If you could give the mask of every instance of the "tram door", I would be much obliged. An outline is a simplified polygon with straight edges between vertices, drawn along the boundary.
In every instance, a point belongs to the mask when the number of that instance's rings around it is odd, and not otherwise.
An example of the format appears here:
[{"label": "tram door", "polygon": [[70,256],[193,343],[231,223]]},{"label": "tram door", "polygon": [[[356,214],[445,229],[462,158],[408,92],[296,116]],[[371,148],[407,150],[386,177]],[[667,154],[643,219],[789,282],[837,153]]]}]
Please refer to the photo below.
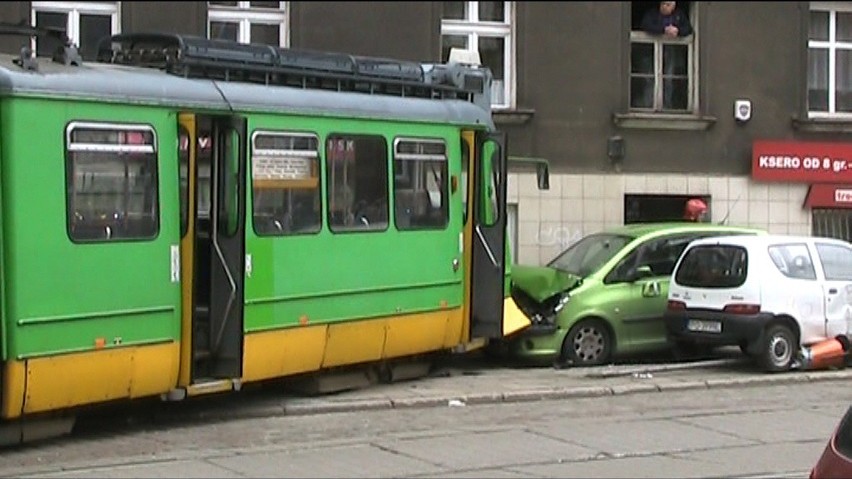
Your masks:
[{"label": "tram door", "polygon": [[464,136],[467,149],[473,146],[472,162],[468,169],[473,172],[473,187],[468,190],[471,206],[471,230],[469,230],[471,250],[471,276],[469,283],[471,338],[503,338],[503,317],[506,257],[506,189],[507,159],[505,146],[506,140],[504,133],[477,132],[472,139],[470,134]]},{"label": "tram door", "polygon": [[219,379],[238,379],[242,375],[245,235],[245,170],[246,166],[245,119],[238,117],[181,114],[179,118],[181,174],[181,214],[182,236],[180,249],[182,296],[182,343],[181,384],[201,383]]}]

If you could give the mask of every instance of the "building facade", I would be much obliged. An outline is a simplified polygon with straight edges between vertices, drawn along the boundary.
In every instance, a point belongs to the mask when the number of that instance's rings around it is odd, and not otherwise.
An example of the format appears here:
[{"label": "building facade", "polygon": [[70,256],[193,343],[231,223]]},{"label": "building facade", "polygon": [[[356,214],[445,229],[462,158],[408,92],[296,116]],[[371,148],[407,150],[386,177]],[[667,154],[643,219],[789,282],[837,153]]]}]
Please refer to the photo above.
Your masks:
[{"label": "building facade", "polygon": [[[676,2],[676,8],[689,20],[689,35],[668,36],[646,31],[642,20],[664,2],[10,2],[0,3],[0,22],[64,28],[87,61],[94,58],[97,41],[105,35],[125,32],[158,31],[427,62],[447,60],[451,47],[474,48],[493,73],[492,100],[495,121],[508,135],[510,159],[547,159],[551,170],[550,190],[539,191],[527,162],[515,161],[508,188],[515,259],[524,264],[542,264],[585,234],[625,223],[679,218],[687,198],[702,197],[709,206],[709,221],[763,227],[772,232],[835,236],[852,242],[852,2]],[[0,50],[15,53],[21,48],[21,38],[0,36]],[[44,52],[53,45],[31,45]]]}]

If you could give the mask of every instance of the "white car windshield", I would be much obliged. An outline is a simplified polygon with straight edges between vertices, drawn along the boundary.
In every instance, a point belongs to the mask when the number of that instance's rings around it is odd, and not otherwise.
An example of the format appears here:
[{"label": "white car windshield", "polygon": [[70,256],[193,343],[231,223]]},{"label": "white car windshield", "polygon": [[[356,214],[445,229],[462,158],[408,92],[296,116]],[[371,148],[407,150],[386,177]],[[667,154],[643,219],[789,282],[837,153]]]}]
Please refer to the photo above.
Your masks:
[{"label": "white car windshield", "polygon": [[681,261],[675,274],[675,281],[683,286],[706,288],[733,288],[742,285],[745,281],[747,272],[748,258],[746,250],[740,246],[732,245],[715,245],[711,244],[697,246],[687,251]]}]

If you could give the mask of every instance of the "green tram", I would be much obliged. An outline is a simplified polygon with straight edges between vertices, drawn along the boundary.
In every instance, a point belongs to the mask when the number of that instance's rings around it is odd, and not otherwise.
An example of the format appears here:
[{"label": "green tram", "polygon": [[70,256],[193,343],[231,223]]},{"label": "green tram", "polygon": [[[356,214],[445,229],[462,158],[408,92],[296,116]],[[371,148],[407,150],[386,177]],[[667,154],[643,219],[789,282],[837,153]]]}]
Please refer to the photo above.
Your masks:
[{"label": "green tram", "polygon": [[96,62],[82,62],[71,44],[61,47],[52,58],[34,58],[29,52],[0,56],[0,349],[0,442],[9,443],[69,432],[75,408],[104,402],[160,395],[165,400],[235,390],[251,382],[331,371],[376,368],[435,352],[466,350],[513,333],[530,324],[509,296],[506,226],[507,146],[490,118],[490,70],[460,63],[426,64],[160,34],[122,34],[102,41]]}]

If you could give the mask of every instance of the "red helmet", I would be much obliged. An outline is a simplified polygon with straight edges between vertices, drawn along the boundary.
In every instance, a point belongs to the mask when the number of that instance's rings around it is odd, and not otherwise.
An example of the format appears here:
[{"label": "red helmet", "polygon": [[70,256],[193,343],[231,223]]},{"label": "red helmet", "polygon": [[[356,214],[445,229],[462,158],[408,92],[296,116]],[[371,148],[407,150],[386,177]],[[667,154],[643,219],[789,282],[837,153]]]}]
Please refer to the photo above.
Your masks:
[{"label": "red helmet", "polygon": [[707,206],[705,202],[698,198],[694,198],[687,201],[684,211],[684,219],[692,221],[698,221],[707,210]]}]

